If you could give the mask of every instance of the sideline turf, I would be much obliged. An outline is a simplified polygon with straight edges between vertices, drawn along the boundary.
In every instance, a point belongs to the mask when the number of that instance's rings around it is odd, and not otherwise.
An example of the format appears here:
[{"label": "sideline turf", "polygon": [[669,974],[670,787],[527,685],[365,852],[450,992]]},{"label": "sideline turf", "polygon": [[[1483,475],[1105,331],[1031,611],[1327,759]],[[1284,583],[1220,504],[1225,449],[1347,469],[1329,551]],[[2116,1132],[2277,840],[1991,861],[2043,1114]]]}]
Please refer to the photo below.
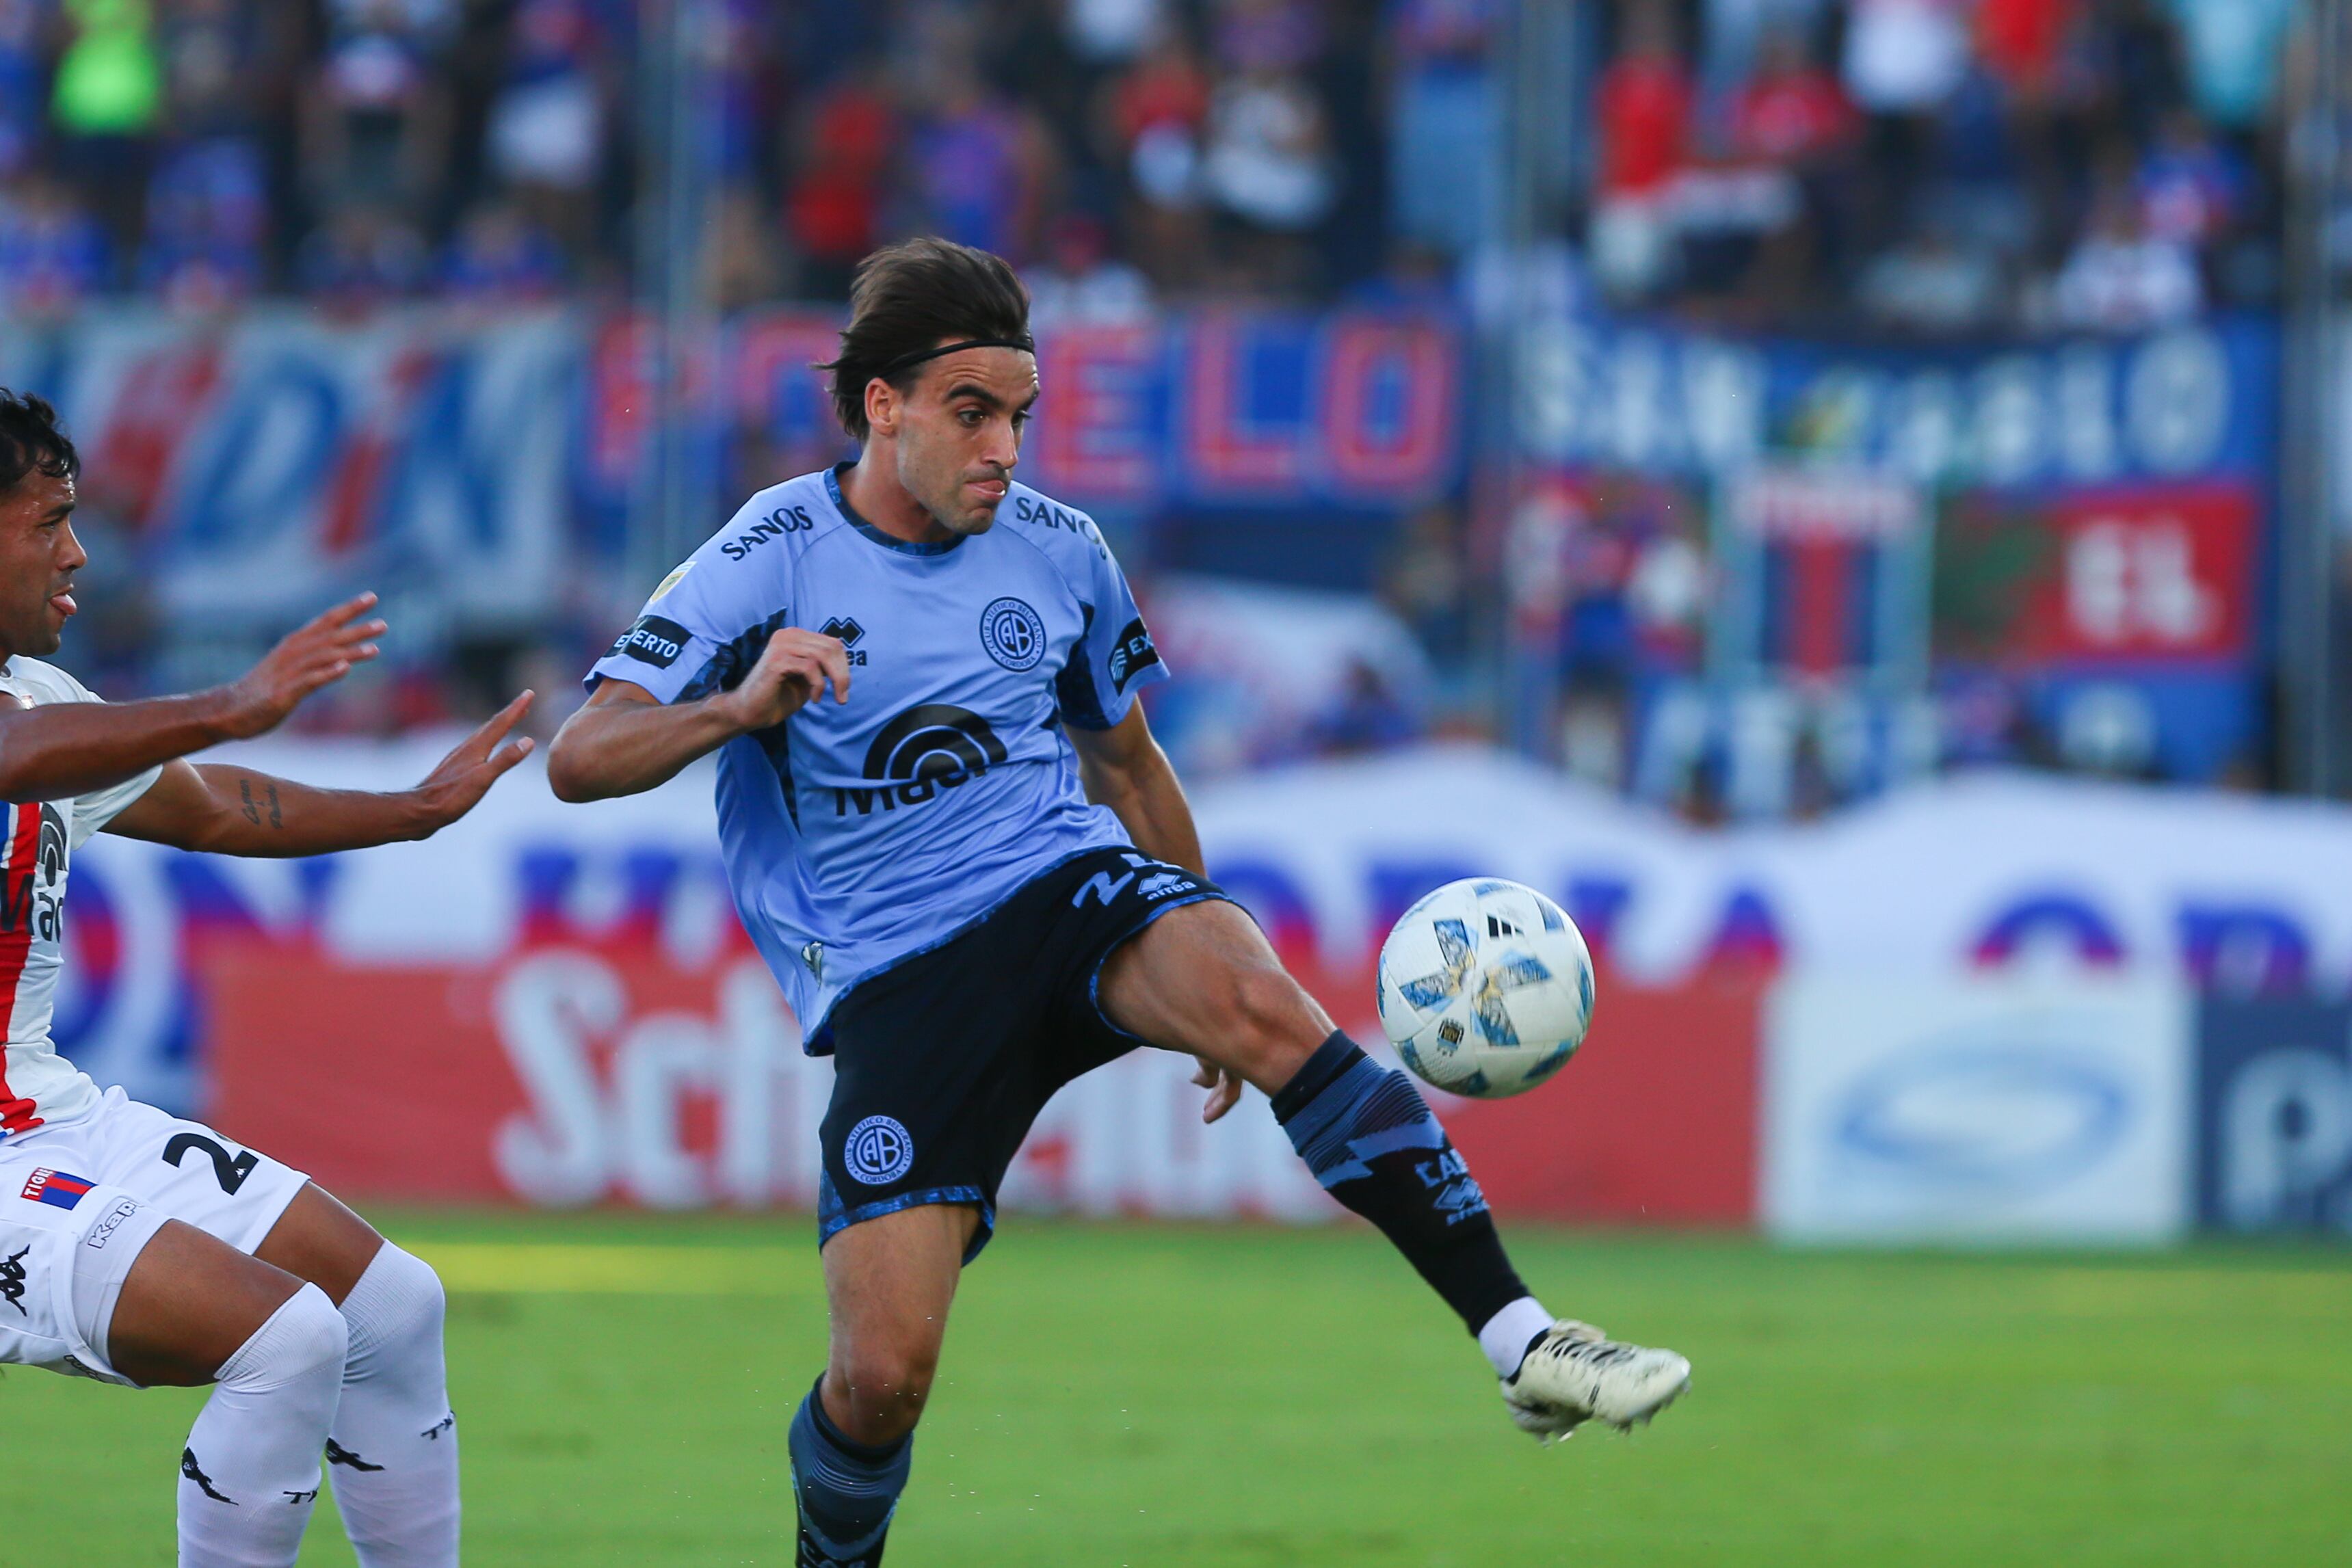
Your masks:
[{"label": "sideline turf", "polygon": [[[1508,1428],[1476,1351],[1370,1231],[1083,1226],[1015,1218],[967,1281],[889,1568],[1149,1564],[1202,1568],[1738,1564],[2112,1564],[2352,1562],[2352,1255],[2340,1250],[2201,1249],[2164,1256],[1794,1254],[1732,1239],[1516,1233],[1521,1268],[1556,1306],[1692,1355],[1698,1378],[1689,1400],[1631,1441],[1595,1432],[1542,1451]],[[387,1215],[386,1228],[440,1264],[455,1287],[451,1356],[468,1479],[467,1562],[478,1568],[788,1563],[784,1425],[819,1364],[823,1312],[805,1219]],[[173,1461],[198,1393],[129,1393],[12,1368],[0,1385],[0,1451],[10,1483],[0,1527],[0,1568],[110,1568],[170,1563]],[[352,1562],[323,1499],[302,1563]]]}]

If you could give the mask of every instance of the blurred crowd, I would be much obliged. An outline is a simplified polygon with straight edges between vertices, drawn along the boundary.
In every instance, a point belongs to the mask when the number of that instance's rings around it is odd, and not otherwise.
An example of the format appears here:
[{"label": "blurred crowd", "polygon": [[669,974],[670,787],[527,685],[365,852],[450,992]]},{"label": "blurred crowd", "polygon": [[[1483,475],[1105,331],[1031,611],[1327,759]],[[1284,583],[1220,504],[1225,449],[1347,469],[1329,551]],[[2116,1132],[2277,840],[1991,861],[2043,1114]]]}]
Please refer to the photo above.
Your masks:
[{"label": "blurred crowd", "polygon": [[[856,258],[894,235],[939,232],[1013,256],[1036,279],[1042,315],[1118,319],[1171,294],[1331,298],[1443,289],[1448,268],[1496,237],[1503,215],[1508,0],[680,0],[701,20],[688,56],[695,142],[719,192],[704,267],[718,304],[841,297]],[[1609,296],[1769,319],[1856,316],[1897,333],[2147,325],[2227,301],[2268,299],[2276,286],[2274,148],[2293,0],[1618,0],[1568,7],[1573,59],[1558,132],[1580,174],[1545,223],[1580,231],[1593,278]],[[352,303],[419,294],[512,298],[626,286],[640,175],[637,113],[661,57],[633,0],[0,0],[0,296],[19,313],[130,290],[198,308],[281,291]]]},{"label": "blurred crowd", "polygon": [[1610,10],[1608,44],[1592,99],[1599,144],[1586,226],[1595,280],[1620,300],[1673,299],[1694,308],[1790,325],[1858,323],[1912,336],[2012,329],[2140,330],[2225,304],[2268,304],[2279,286],[2278,103],[2289,71],[2293,0],[1710,0],[1696,7],[1666,0],[1628,0]]}]

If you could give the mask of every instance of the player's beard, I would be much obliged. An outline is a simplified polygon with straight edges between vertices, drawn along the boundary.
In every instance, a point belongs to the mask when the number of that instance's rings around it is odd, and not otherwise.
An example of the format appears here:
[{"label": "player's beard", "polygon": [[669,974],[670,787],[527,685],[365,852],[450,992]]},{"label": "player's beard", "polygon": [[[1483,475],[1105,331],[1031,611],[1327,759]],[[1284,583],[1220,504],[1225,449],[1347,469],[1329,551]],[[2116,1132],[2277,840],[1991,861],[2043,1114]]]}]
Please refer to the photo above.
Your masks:
[{"label": "player's beard", "polygon": [[900,438],[898,474],[900,485],[938,525],[959,537],[971,537],[988,532],[995,519],[996,507],[977,507],[968,502],[964,492],[967,482],[982,478],[1001,478],[1009,485],[1009,474],[992,469],[985,472],[968,472],[960,460],[944,456],[934,461],[918,444]]}]

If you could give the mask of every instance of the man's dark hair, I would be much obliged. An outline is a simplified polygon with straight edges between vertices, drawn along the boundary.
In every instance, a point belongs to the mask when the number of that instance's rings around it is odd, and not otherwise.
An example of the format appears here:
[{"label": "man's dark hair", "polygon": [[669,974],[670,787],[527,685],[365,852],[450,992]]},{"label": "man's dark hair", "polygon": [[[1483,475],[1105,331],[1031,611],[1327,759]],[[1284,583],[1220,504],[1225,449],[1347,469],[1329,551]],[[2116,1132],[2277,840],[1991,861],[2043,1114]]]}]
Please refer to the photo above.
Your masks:
[{"label": "man's dark hair", "polygon": [[903,393],[912,387],[923,366],[916,358],[947,342],[966,340],[1026,344],[1029,295],[1009,264],[992,253],[941,239],[924,236],[884,248],[868,256],[859,266],[851,292],[852,319],[840,334],[841,352],[835,360],[814,368],[831,372],[834,404],[840,422],[850,435],[863,442],[870,434],[865,409],[866,388],[877,375]]},{"label": "man's dark hair", "polygon": [[81,465],[74,444],[58,424],[55,408],[39,395],[0,389],[0,497],[10,493],[33,472],[58,479],[78,476]]}]

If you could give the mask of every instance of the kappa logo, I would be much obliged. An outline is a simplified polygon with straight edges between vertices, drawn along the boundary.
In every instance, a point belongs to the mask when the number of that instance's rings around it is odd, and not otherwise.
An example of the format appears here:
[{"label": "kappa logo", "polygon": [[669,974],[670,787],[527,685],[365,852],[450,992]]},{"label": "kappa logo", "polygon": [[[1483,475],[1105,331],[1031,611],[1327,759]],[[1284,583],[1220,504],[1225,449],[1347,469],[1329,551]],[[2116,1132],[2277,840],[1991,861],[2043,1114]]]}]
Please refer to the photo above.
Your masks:
[{"label": "kappa logo", "polygon": [[1144,669],[1161,662],[1142,619],[1137,617],[1121,631],[1117,643],[1111,651],[1108,664],[1115,692],[1123,693],[1125,686]]},{"label": "kappa logo", "polygon": [[138,1213],[140,1206],[136,1200],[126,1197],[118,1201],[107,1213],[93,1224],[84,1239],[84,1244],[94,1249],[103,1249],[124,1222]]},{"label": "kappa logo", "polygon": [[344,1466],[362,1472],[376,1472],[385,1469],[383,1465],[367,1462],[360,1455],[339,1445],[331,1437],[326,1443],[323,1456],[331,1466]]},{"label": "kappa logo", "polygon": [[16,1310],[21,1317],[29,1317],[22,1302],[27,1275],[23,1260],[29,1251],[29,1244],[8,1258],[0,1259],[0,1299]]},{"label": "kappa logo", "polygon": [[835,788],[837,817],[848,815],[853,805],[859,816],[918,805],[935,799],[941,790],[959,788],[1008,759],[1009,753],[986,719],[969,709],[952,704],[921,704],[892,718],[874,737],[864,762],[864,778],[875,782],[875,788]]},{"label": "kappa logo", "polygon": [[690,635],[687,629],[677,622],[657,615],[645,614],[614,643],[607,657],[625,655],[656,668],[669,668],[682,653]]},{"label": "kappa logo", "polygon": [[212,1479],[205,1473],[191,1448],[184,1448],[180,1471],[183,1478],[194,1483],[207,1498],[230,1506],[238,1506],[234,1499],[218,1490]]},{"label": "kappa logo", "polygon": [[1003,596],[992,601],[983,611],[980,623],[980,635],[984,648],[1000,665],[1017,674],[1034,668],[1045,653],[1048,640],[1045,626],[1038,612],[1024,600]]},{"label": "kappa logo", "polygon": [[887,1115],[870,1115],[855,1125],[844,1143],[844,1160],[851,1177],[866,1186],[882,1186],[903,1177],[911,1168],[915,1153],[911,1136],[902,1123]]}]

